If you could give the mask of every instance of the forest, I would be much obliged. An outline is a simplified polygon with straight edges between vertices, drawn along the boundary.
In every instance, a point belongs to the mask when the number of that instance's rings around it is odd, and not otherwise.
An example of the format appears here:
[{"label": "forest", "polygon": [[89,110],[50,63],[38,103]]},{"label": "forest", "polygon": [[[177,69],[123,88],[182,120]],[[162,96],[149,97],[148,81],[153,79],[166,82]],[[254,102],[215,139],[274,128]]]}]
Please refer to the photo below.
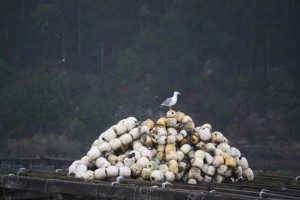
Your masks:
[{"label": "forest", "polygon": [[9,140],[24,140],[39,136],[53,135],[53,137],[63,136],[69,140],[78,141],[82,144],[90,144],[102,132],[123,118],[133,116],[142,121],[148,118],[155,119],[165,114],[168,108],[159,106],[164,99],[171,96],[175,90],[182,92],[174,109],[188,114],[199,124],[208,123],[234,140],[253,143],[266,144],[282,141],[299,141],[300,96],[300,37],[300,1],[290,0],[126,0],[17,0],[7,1],[1,0],[0,6],[0,151],[8,154]]}]

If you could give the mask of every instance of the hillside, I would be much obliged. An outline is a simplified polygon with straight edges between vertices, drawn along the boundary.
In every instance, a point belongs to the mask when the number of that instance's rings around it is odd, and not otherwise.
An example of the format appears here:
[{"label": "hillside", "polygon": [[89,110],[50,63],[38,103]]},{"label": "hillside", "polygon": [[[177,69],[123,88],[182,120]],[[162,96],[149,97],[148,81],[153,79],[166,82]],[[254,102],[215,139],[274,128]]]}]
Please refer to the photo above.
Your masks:
[{"label": "hillside", "polygon": [[[291,151],[298,150],[300,109],[299,98],[299,54],[300,30],[297,24],[300,17],[300,1],[272,1],[264,0],[242,1],[200,1],[196,0],[182,1],[172,0],[168,1],[96,0],[85,2],[81,0],[71,1],[22,1],[1,1],[0,6],[0,78],[0,157],[31,157],[40,154],[58,157],[72,157],[77,154],[86,152],[89,144],[111,125],[125,117],[134,116],[141,120],[149,118],[156,119],[164,114],[167,108],[159,107],[160,103],[176,90],[182,93],[174,109],[190,114],[198,124],[211,123],[215,130],[220,131],[242,148],[254,145],[259,151],[272,152],[283,146],[292,148],[271,155],[266,153],[259,158],[285,156]],[[252,154],[254,150],[248,149],[248,153]],[[63,150],[65,145],[70,147]]]}]

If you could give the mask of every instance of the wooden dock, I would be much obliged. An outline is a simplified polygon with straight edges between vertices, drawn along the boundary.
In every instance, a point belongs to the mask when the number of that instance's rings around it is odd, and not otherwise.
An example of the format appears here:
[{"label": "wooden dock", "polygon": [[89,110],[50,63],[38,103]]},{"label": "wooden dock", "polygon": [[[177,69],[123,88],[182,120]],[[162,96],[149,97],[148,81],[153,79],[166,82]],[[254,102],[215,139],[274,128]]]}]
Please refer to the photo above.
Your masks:
[{"label": "wooden dock", "polygon": [[210,200],[229,199],[300,199],[300,177],[298,182],[294,178],[300,174],[297,172],[289,172],[285,171],[271,172],[256,171],[254,181],[250,182],[238,182],[234,183],[229,181],[221,184],[211,183],[203,183],[195,185],[190,185],[182,183],[174,183],[163,188],[162,184],[133,179],[121,179],[119,183],[112,183],[117,180],[113,178],[103,181],[95,181],[78,179],[69,175],[65,172],[56,172],[29,170],[23,171],[3,171],[0,175],[0,184],[1,188],[0,195],[0,199],[8,200],[9,199],[55,199],[59,200],[70,199],[94,199],[117,200],[121,199],[136,200],[140,199],[155,200],[167,199],[178,200],[186,199],[191,200],[206,199]]}]

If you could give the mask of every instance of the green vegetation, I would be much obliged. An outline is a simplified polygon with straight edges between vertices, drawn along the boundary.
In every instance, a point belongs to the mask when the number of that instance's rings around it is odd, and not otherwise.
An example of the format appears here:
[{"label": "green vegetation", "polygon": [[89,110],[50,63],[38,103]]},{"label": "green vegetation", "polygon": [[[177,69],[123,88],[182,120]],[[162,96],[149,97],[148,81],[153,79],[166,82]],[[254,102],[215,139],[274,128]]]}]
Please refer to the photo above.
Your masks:
[{"label": "green vegetation", "polygon": [[124,81],[130,80],[134,80],[138,79],[141,75],[142,69],[142,63],[140,59],[134,50],[130,48],[126,48],[123,52],[122,51],[118,59],[117,67],[117,71],[116,71],[119,76],[121,80],[126,80]]},{"label": "green vegetation", "polygon": [[[39,133],[64,133],[73,138],[80,139],[86,134],[94,138],[109,126],[115,123],[122,116],[132,115],[142,119],[149,114],[158,115],[160,103],[176,89],[183,94],[176,108],[195,115],[195,117],[223,127],[233,126],[238,127],[241,135],[262,135],[259,131],[282,134],[291,139],[300,139],[299,133],[299,74],[300,30],[298,26],[300,5],[299,1],[280,1],[258,0],[247,1],[233,0],[195,0],[181,1],[175,0],[161,1],[97,0],[86,1],[57,0],[53,1],[1,1],[0,6],[0,102],[0,135],[7,137],[24,137]],[[261,120],[255,118],[250,120],[251,116],[260,116]],[[264,129],[258,130],[261,125]],[[258,123],[263,120],[265,124]]]},{"label": "green vegetation", "polygon": [[200,76],[191,77],[189,81],[188,82],[188,86],[190,91],[194,93],[201,93],[203,92],[208,81],[207,82],[207,78],[206,76],[198,75]]},{"label": "green vegetation", "polygon": [[13,82],[13,68],[7,63],[1,59],[0,60],[0,89],[5,88],[5,86],[6,86]]},{"label": "green vegetation", "polygon": [[24,137],[29,136],[34,133],[46,133],[52,131],[56,131],[62,128],[62,125],[70,114],[71,104],[69,93],[68,85],[63,79],[57,78],[44,74],[27,79],[21,82],[17,82],[8,86],[1,92],[0,101],[0,118],[2,126],[2,130],[1,135],[8,133],[12,136]]},{"label": "green vegetation", "polygon": [[70,138],[90,141],[90,138],[94,138],[98,137],[102,130],[106,130],[111,125],[109,125],[113,120],[113,111],[112,106],[100,99],[92,96],[90,96],[85,98],[78,109],[78,114],[77,112],[75,119],[71,119],[65,131]]},{"label": "green vegetation", "polygon": [[230,124],[234,116],[228,103],[222,101],[214,100],[209,102],[208,102],[204,109],[204,114],[208,116],[208,121],[212,121],[217,124],[222,124],[226,123]]},{"label": "green vegetation", "polygon": [[264,97],[264,100],[269,103],[269,106],[273,109],[282,111],[292,109],[296,106],[297,106],[297,99],[294,98],[297,96],[291,95],[294,92],[296,92],[296,87],[295,89],[294,83],[290,78],[287,72],[284,68],[273,68],[271,71],[270,75],[270,79],[268,87],[266,89],[266,93]]},{"label": "green vegetation", "polygon": [[230,75],[232,76],[228,76],[228,78],[225,83],[225,85],[229,88],[233,90],[238,90],[236,89],[244,90],[250,87],[249,78],[247,76],[239,75],[233,76],[235,75]]}]

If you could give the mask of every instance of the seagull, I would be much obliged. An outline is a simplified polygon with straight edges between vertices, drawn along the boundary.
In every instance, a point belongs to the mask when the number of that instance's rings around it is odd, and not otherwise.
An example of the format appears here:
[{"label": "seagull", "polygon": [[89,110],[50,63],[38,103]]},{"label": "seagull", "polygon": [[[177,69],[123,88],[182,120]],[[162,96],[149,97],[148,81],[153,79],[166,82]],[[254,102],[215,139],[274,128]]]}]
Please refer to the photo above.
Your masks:
[{"label": "seagull", "polygon": [[172,110],[171,106],[175,105],[177,101],[177,95],[180,95],[180,93],[176,91],[175,91],[173,95],[173,97],[169,98],[167,98],[163,103],[162,101],[161,106],[169,106],[169,109]]}]

